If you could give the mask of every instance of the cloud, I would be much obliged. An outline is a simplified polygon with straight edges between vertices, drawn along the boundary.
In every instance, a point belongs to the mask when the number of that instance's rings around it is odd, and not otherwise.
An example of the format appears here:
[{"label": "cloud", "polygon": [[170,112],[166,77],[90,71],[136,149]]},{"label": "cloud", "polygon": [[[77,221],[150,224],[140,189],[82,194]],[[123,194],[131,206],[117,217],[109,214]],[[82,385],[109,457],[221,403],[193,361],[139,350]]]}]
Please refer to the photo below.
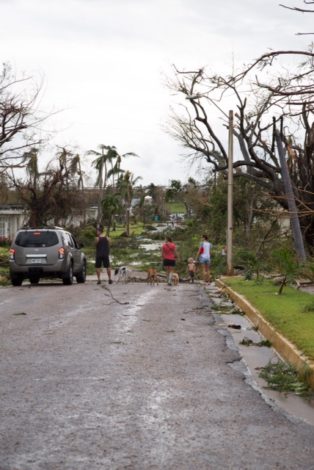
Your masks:
[{"label": "cloud", "polygon": [[242,0],[238,2],[231,0],[78,0],[0,0],[0,14],[2,19],[0,41],[7,46],[2,48],[2,62],[9,61],[19,70],[44,78],[45,83],[42,104],[47,110],[56,109],[65,110],[51,119],[51,128],[60,130],[54,140],[62,145],[72,143],[83,151],[89,148],[95,148],[101,143],[116,145],[120,152],[133,151],[141,155],[141,159],[131,161],[136,175],[143,171],[145,179],[162,181],[188,177],[188,171],[179,155],[184,152],[162,129],[168,119],[170,105],[176,100],[165,86],[165,76],[172,74],[172,63],[182,69],[208,66],[211,72],[229,72],[234,67],[239,68],[269,48],[305,48],[308,38],[293,36],[296,31],[311,29],[309,15],[299,15],[281,8],[271,0]]}]

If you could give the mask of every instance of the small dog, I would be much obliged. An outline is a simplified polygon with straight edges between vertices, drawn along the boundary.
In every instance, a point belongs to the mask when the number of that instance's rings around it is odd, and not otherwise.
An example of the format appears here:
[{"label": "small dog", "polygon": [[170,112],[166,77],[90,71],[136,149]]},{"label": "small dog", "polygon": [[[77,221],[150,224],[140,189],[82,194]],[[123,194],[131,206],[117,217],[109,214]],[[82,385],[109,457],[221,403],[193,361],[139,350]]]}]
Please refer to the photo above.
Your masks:
[{"label": "small dog", "polygon": [[125,282],[129,281],[131,272],[126,266],[123,266],[116,268],[114,272],[115,276],[117,276],[117,282]]},{"label": "small dog", "polygon": [[147,283],[151,285],[159,284],[158,283],[158,279],[157,272],[156,268],[150,267],[147,271]]},{"label": "small dog", "polygon": [[174,286],[177,286],[179,283],[179,277],[178,273],[174,272],[172,272],[171,277],[171,281]]}]

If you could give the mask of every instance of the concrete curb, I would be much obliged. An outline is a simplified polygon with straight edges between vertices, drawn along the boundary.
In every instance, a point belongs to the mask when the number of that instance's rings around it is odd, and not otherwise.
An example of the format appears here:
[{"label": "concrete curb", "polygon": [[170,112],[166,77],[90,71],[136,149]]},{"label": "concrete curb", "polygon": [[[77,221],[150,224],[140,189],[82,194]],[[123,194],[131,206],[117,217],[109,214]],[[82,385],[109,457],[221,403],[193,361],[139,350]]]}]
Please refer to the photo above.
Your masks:
[{"label": "concrete curb", "polygon": [[314,363],[299,350],[288,340],[278,332],[275,329],[269,322],[265,320],[261,313],[251,305],[245,297],[234,291],[220,279],[216,280],[216,285],[229,295],[231,299],[248,317],[251,321],[259,330],[263,336],[271,342],[273,347],[282,358],[296,367],[296,369],[301,371],[305,368],[308,368],[310,372],[307,377],[307,381],[313,390],[314,388]]}]

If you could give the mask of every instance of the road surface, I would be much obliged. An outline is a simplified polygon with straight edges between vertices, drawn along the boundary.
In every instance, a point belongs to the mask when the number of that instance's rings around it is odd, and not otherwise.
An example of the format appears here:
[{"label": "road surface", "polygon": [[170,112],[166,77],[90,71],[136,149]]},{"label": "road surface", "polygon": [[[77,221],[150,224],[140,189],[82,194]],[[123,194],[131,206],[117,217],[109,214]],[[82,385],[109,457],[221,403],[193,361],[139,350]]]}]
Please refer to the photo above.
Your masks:
[{"label": "road surface", "polygon": [[84,285],[65,286],[58,284],[0,288],[0,351],[1,355],[0,376],[1,407],[0,414],[0,470],[66,470],[175,469],[182,470],[223,469],[242,470],[277,469],[314,470],[314,427],[288,416],[281,410],[266,403],[262,396],[246,382],[242,363],[227,328],[223,328],[211,311],[210,300],[201,286],[182,284],[175,288],[162,284],[152,287],[142,283],[102,285],[89,282]]}]

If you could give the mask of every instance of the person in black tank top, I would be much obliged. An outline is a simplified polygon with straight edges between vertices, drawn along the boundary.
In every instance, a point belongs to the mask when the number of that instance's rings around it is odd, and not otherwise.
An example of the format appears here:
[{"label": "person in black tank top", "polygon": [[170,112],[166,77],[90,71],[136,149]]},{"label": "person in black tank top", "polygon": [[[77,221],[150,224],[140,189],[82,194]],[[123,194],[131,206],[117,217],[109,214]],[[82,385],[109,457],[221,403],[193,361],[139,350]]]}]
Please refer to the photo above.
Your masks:
[{"label": "person in black tank top", "polygon": [[102,228],[100,228],[97,233],[96,242],[96,253],[95,264],[97,279],[97,284],[101,284],[101,278],[102,266],[106,268],[108,276],[109,284],[112,284],[111,274],[110,261],[109,257],[110,253],[110,247],[109,240]]},{"label": "person in black tank top", "polygon": [[96,257],[108,257],[109,255],[109,241],[107,237],[102,235],[99,235],[98,237],[98,241],[96,245]]}]

